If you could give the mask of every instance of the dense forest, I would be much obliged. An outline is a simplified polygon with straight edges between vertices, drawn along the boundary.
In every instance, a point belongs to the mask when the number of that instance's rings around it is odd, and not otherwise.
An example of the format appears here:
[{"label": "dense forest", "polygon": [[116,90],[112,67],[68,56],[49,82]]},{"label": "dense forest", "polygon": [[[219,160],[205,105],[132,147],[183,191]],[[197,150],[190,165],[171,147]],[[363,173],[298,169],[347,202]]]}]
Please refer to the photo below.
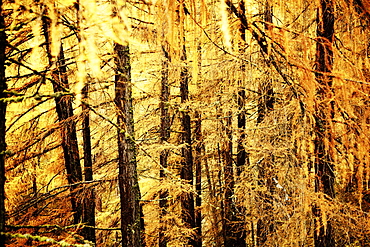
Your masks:
[{"label": "dense forest", "polygon": [[370,0],[61,0],[0,0],[0,246],[109,246],[142,247],[213,246],[220,247],[279,246],[351,247],[370,246]]}]

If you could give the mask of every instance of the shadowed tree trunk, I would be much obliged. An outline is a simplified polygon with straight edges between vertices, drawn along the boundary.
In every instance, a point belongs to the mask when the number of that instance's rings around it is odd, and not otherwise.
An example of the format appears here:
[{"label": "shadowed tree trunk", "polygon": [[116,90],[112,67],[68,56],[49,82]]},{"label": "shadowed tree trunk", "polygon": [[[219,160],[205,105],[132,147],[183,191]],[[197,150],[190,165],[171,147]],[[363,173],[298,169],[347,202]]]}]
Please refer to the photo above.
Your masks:
[{"label": "shadowed tree trunk", "polygon": [[[238,82],[238,108],[239,112],[238,117],[238,127],[240,134],[238,141],[237,150],[237,160],[236,164],[237,168],[237,174],[239,177],[245,165],[248,158],[243,143],[245,140],[245,129],[246,125],[245,108],[245,103],[246,97],[243,78],[244,78],[245,68],[245,63],[242,61],[241,67],[242,77]],[[242,55],[245,51],[246,39],[246,27],[240,25],[239,29],[240,35],[242,41],[239,51]],[[240,12],[245,13],[245,8],[243,0],[241,0],[239,3]]]},{"label": "shadowed tree trunk", "polygon": [[[161,119],[161,130],[160,135],[161,143],[164,144],[167,142],[170,136],[170,125],[169,106],[169,102],[170,90],[168,80],[168,69],[170,57],[166,45],[162,47],[164,55],[164,60],[162,64],[162,70],[161,93],[160,103]],[[167,246],[168,241],[165,235],[167,229],[165,220],[163,220],[167,213],[168,205],[167,203],[168,191],[160,191],[160,203],[159,201],[160,208],[160,223],[161,227],[159,231],[159,247],[163,247]],[[167,162],[169,151],[166,149],[161,152],[160,157],[160,166],[161,164],[160,173],[160,178],[165,178],[166,176],[165,170],[163,170],[167,168]]]},{"label": "shadowed tree trunk", "polygon": [[133,107],[132,97],[131,70],[129,47],[128,45],[115,44],[114,49],[116,55],[115,60],[116,67],[115,86],[115,103],[117,108],[118,140],[118,160],[119,172],[118,179],[120,192],[121,212],[121,220],[122,246],[129,247],[138,247],[142,246],[141,232],[142,228],[141,214],[141,210],[139,202],[140,198],[140,193],[136,165],[136,147],[134,137],[134,130]]},{"label": "shadowed tree trunk", "polygon": [[[84,82],[86,83],[82,90],[82,109],[83,113],[82,120],[82,126],[83,148],[84,170],[84,177],[85,181],[93,181],[92,153],[91,142],[90,119],[89,108],[87,104],[88,97],[89,91],[89,82]],[[86,187],[85,190],[83,200],[83,210],[82,221],[89,227],[85,227],[80,234],[86,239],[94,243],[96,243],[95,228],[95,192],[93,187]],[[83,17],[80,12],[80,1],[76,0],[75,6],[77,14],[78,30],[81,30],[81,22]],[[79,34],[77,37],[79,42],[82,42]],[[80,52],[84,52],[82,48]]]},{"label": "shadowed tree trunk", "polygon": [[[6,143],[5,137],[6,135],[6,108],[7,106],[5,100],[0,100],[0,232],[5,232],[6,215],[5,206],[5,193],[4,188],[6,179],[5,174],[5,165]],[[5,25],[3,13],[3,2],[4,1],[0,0],[0,99],[5,99],[7,94],[3,91],[7,89],[5,71],[5,67],[6,55],[5,51],[7,43],[7,37],[5,31]],[[0,235],[0,247],[5,247],[5,240],[6,239],[4,235]]]},{"label": "shadowed tree trunk", "polygon": [[[193,186],[193,159],[191,141],[191,122],[189,113],[185,110],[186,111],[181,112],[182,134],[182,143],[186,145],[182,149],[182,159],[181,172],[180,177],[184,180]],[[188,193],[182,200],[183,210],[183,219],[189,228],[195,228],[195,218],[194,197],[192,193]],[[180,87],[181,95],[181,102],[184,103],[188,100],[188,73],[187,68],[183,68],[181,74],[181,83]],[[192,240],[190,242],[194,247],[194,241]]]},{"label": "shadowed tree trunk", "polygon": [[[94,243],[96,242],[95,231],[95,192],[93,187],[89,187],[85,189],[87,190],[83,199],[84,200],[84,204],[82,220],[86,225],[91,227],[85,227],[81,233],[86,239],[91,241]],[[91,150],[91,143],[90,124],[89,109],[86,104],[82,104],[82,109],[84,113],[82,121],[83,142],[84,160],[84,171],[85,181],[92,181],[93,179],[92,155]],[[87,100],[89,88],[88,84],[86,84],[82,91],[83,96],[83,100]]]},{"label": "shadowed tree trunk", "polygon": [[[196,232],[195,247],[202,247],[202,212],[201,208],[202,204],[202,168],[204,149],[205,147],[203,142],[202,127],[202,115],[197,109],[195,112],[195,123],[194,136],[196,144],[195,149],[195,158],[194,162],[195,170],[195,186],[196,192],[195,207],[196,205],[195,214],[195,222]],[[202,47],[200,42],[201,38],[197,41],[198,71],[198,78],[200,78],[202,74],[201,68],[202,66]],[[201,37],[202,33],[198,36]]]},{"label": "shadowed tree trunk", "polygon": [[[73,113],[72,98],[68,91],[69,91],[69,86],[66,63],[64,56],[63,46],[61,45],[59,54],[57,58],[53,58],[51,53],[50,20],[45,12],[42,18],[44,34],[46,42],[46,46],[49,65],[51,68],[55,63],[56,67],[52,72],[53,88],[55,93],[61,93],[61,95],[55,97],[56,110],[58,117],[58,119],[61,124],[62,145],[67,176],[68,183],[71,185],[71,192],[75,193],[79,186],[74,184],[82,181],[82,171],[80,162],[77,137],[76,128],[76,124]],[[76,194],[71,197],[71,203],[74,214],[74,224],[82,223],[83,205],[76,200]]]},{"label": "shadowed tree trunk", "polygon": [[[317,83],[315,107],[315,138],[314,142],[315,146],[315,173],[316,177],[315,184],[315,191],[324,193],[330,198],[334,198],[334,177],[333,154],[333,136],[331,126],[332,119],[334,118],[334,101],[328,99],[334,98],[334,92],[332,88],[333,79],[331,75],[333,64],[333,53],[334,25],[334,4],[333,0],[320,0],[320,5],[318,9],[317,22],[317,35],[316,52],[315,75]],[[313,210],[315,218],[315,223],[314,242],[316,247],[330,247],[335,246],[335,242],[334,238],[332,225],[330,221],[326,221],[326,228],[322,219],[322,215],[319,207],[317,204]]]},{"label": "shadowed tree trunk", "polygon": [[202,199],[201,201],[202,187],[201,185],[202,179],[201,180],[202,174],[202,153],[203,149],[202,130],[202,123],[201,116],[197,110],[195,113],[196,123],[194,132],[196,143],[197,143],[195,149],[195,159],[194,163],[195,169],[195,177],[196,197],[195,204],[196,202],[195,219],[195,225],[197,232],[196,245],[194,246],[198,247],[202,247],[202,219],[201,208]]},{"label": "shadowed tree trunk", "polygon": [[[238,82],[238,99],[237,97],[238,111],[237,122],[239,134],[237,142],[236,172],[235,176],[239,178],[245,166],[249,162],[249,158],[243,144],[246,138],[245,131],[246,124],[245,107],[246,95],[244,82],[245,66],[244,61],[241,62],[240,70],[242,74]],[[235,204],[234,213],[234,218],[232,223],[231,228],[233,239],[229,246],[238,246],[242,247],[246,246],[246,231],[245,227],[244,214],[245,210],[244,207]],[[240,54],[244,54],[245,50],[246,42],[246,27],[240,23],[239,30],[239,34],[241,39],[241,43],[239,45],[239,50]],[[238,10],[245,15],[245,7],[244,0],[240,0]]]},{"label": "shadowed tree trunk", "polygon": [[[193,185],[193,163],[191,131],[191,121],[189,113],[189,109],[184,109],[181,113],[181,122],[182,130],[181,141],[184,146],[182,149],[182,160],[181,165],[180,178],[188,183],[188,184]],[[180,54],[180,59],[183,65],[180,74],[180,95],[182,104],[186,103],[189,99],[189,90],[188,86],[189,82],[189,73],[188,69],[186,65],[187,58],[185,44],[185,19],[184,0],[180,0],[179,7],[179,24]],[[187,228],[191,229],[195,228],[195,214],[194,197],[192,193],[186,193],[182,199],[182,218]],[[193,238],[189,238],[189,245],[195,246],[195,241]]]}]

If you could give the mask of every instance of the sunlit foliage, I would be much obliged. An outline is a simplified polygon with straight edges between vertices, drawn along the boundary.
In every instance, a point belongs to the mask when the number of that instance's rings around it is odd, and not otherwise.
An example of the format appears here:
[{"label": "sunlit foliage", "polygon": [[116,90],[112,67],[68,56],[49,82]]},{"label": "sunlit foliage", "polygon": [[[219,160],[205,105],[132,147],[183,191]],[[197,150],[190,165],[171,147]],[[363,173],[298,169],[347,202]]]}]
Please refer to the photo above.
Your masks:
[{"label": "sunlit foliage", "polygon": [[[370,103],[369,99],[370,79],[370,4],[368,0],[334,1],[334,40],[322,42],[317,31],[320,23],[320,6],[329,0],[314,1],[248,0],[141,0],[137,1],[123,0],[15,0],[3,1],[1,13],[5,20],[6,46],[6,96],[0,100],[7,102],[6,123],[6,230],[8,246],[44,246],[50,237],[49,246],[64,246],[95,245],[80,233],[85,224],[73,224],[73,201],[82,204],[93,187],[95,192],[96,246],[121,246],[117,133],[127,133],[116,123],[117,115],[122,114],[115,103],[115,43],[129,47],[132,95],[137,169],[141,198],[144,243],[148,246],[231,246],[236,238],[248,246],[315,246],[314,234],[330,226],[337,246],[369,246],[370,174]],[[81,120],[89,113],[92,147],[93,181],[78,181],[78,187],[70,183],[63,153],[63,127],[70,121],[76,124],[79,156],[82,168],[84,155]],[[334,197],[318,189],[317,156],[317,142],[319,133],[324,133],[322,140],[334,178]],[[332,44],[333,64],[328,74],[317,70],[318,43]],[[62,122],[58,117],[54,99],[69,98],[73,105],[73,116]],[[69,87],[57,93],[52,86],[61,78],[55,77],[62,61]],[[333,114],[325,117],[325,128],[320,129],[317,108],[323,105],[333,106]],[[182,174],[185,165],[189,165],[185,153],[192,150],[193,179],[185,180]],[[331,80],[330,91],[320,95],[322,87],[318,73]],[[201,224],[190,227],[185,216],[194,217],[198,212],[201,216]],[[190,142],[184,141],[186,116],[190,119]],[[192,197],[194,209],[190,216],[184,203]],[[45,19],[49,24],[50,41],[45,34]],[[245,154],[243,166],[239,166],[242,150]],[[87,96],[82,93],[86,84],[90,87]]]}]

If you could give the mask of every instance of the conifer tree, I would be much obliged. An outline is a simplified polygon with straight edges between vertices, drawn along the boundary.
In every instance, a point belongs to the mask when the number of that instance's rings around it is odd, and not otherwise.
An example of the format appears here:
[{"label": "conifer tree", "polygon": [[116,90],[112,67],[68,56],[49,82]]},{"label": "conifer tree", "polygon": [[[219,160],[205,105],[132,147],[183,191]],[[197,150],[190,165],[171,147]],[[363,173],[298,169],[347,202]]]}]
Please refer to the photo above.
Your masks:
[{"label": "conifer tree", "polygon": [[83,205],[76,197],[76,193],[80,186],[76,185],[78,183],[82,181],[82,171],[78,146],[76,126],[76,121],[74,117],[72,102],[72,97],[69,91],[69,79],[67,73],[67,69],[66,60],[64,54],[63,46],[61,43],[59,53],[57,57],[53,57],[51,45],[52,45],[51,32],[51,21],[46,10],[44,11],[42,18],[44,35],[46,42],[46,47],[48,62],[51,69],[55,64],[55,69],[52,70],[52,80],[54,92],[60,94],[55,97],[56,110],[59,122],[61,125],[61,131],[62,145],[64,157],[64,161],[67,175],[68,184],[71,185],[71,202],[73,214],[73,220],[74,224],[82,223]]},{"label": "conifer tree", "polygon": [[[82,129],[83,149],[84,171],[84,181],[93,181],[93,172],[92,149],[91,141],[90,118],[90,110],[87,104],[88,104],[89,90],[89,82],[84,82],[85,86],[83,87],[81,92],[83,101],[82,104],[82,109],[83,113],[82,120]],[[84,190],[88,190],[84,193],[83,204],[83,211],[82,220],[87,226],[82,230],[81,235],[88,240],[94,243],[96,242],[95,229],[95,192],[94,188],[87,188]],[[77,15],[77,20],[78,30],[81,31],[81,22],[82,16],[80,8],[80,4],[79,0],[75,4]],[[78,41],[81,42],[80,36],[78,34]],[[88,77],[84,77],[85,79]]]},{"label": "conifer tree", "polygon": [[[180,177],[183,181],[193,186],[193,166],[194,162],[193,159],[191,125],[191,120],[188,108],[182,110],[180,118],[181,118],[181,142],[184,146],[181,152],[182,159],[181,164]],[[181,103],[184,104],[189,100],[189,83],[190,77],[187,65],[187,56],[185,42],[185,21],[186,15],[185,4],[184,0],[180,0],[178,8],[179,30],[179,38],[180,60],[183,64],[180,73],[180,95]],[[192,193],[188,192],[182,199],[182,218],[187,228],[191,229],[195,227],[195,214],[194,197]],[[195,240],[189,237],[189,244],[195,247]]]},{"label": "conifer tree", "polygon": [[[170,119],[169,110],[170,106],[169,99],[170,95],[169,78],[169,69],[170,55],[168,49],[168,45],[164,44],[162,47],[164,56],[162,65],[163,65],[161,76],[161,84],[160,107],[161,115],[160,137],[161,143],[164,144],[167,142],[170,136]],[[168,208],[168,203],[167,199],[168,195],[168,191],[160,191],[160,200],[159,204],[160,206],[160,221],[161,227],[159,231],[159,246],[163,247],[167,246],[168,239],[165,235],[167,230],[166,222],[162,219],[166,216]],[[169,150],[165,149],[160,154],[160,178],[166,178],[166,170],[168,166],[168,160]]]},{"label": "conifer tree", "polygon": [[197,235],[195,241],[195,247],[202,247],[202,215],[201,210],[202,202],[201,198],[202,192],[202,156],[204,147],[202,137],[202,122],[201,115],[197,110],[195,113],[195,118],[196,120],[194,132],[196,144],[195,149],[195,159],[194,163],[195,171],[195,178],[196,196],[195,203],[196,207],[195,214],[195,223],[196,231]]},{"label": "conifer tree", "polygon": [[121,221],[122,245],[129,247],[138,247],[142,246],[141,235],[142,230],[140,212],[140,194],[136,164],[136,149],[134,135],[134,127],[132,94],[131,75],[131,68],[129,46],[116,43],[114,47],[115,55],[116,72],[115,81],[115,103],[117,108],[118,140],[118,165],[119,169],[118,180],[120,192],[121,212]]},{"label": "conifer tree", "polygon": [[[82,121],[83,142],[84,160],[84,181],[93,181],[93,166],[91,150],[92,149],[91,144],[90,121],[89,109],[87,105],[83,103],[82,108],[84,115]],[[86,194],[83,199],[83,211],[82,222],[86,223],[87,227],[84,228],[81,234],[83,236],[94,243],[96,242],[95,229],[95,192],[94,188],[87,188]],[[86,84],[82,91],[83,95],[83,99],[86,100],[88,95],[88,84]]]},{"label": "conifer tree", "polygon": [[[315,105],[315,138],[314,142],[315,146],[315,173],[316,177],[315,184],[315,191],[323,193],[330,198],[335,198],[334,185],[334,178],[333,147],[334,143],[332,125],[332,121],[334,117],[334,101],[330,100],[335,95],[332,87],[333,81],[331,73],[333,69],[333,52],[334,30],[334,1],[330,0],[321,0],[318,10],[317,21],[317,36],[316,51],[315,74],[317,83]],[[316,229],[314,233],[315,247],[324,247],[335,246],[334,235],[331,221],[323,222],[322,215],[317,204],[314,209],[314,213],[317,231]]]}]

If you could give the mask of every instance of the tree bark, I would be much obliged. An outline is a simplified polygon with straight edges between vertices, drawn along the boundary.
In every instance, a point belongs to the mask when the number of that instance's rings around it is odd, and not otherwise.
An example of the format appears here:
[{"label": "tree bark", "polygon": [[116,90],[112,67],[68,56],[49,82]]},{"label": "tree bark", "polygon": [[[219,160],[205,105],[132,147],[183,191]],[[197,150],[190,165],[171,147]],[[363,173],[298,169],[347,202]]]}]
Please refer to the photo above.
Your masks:
[{"label": "tree bark", "polygon": [[[88,100],[89,88],[88,82],[84,82],[86,83],[82,90],[82,98],[84,102],[82,102],[82,109],[83,113],[82,120],[82,127],[83,147],[84,169],[84,177],[85,181],[93,181],[93,172],[92,151],[91,142],[90,119],[89,108],[86,101]],[[85,227],[80,234],[86,239],[96,244],[95,225],[95,192],[93,187],[87,187],[83,200],[83,210],[82,221],[89,227]],[[77,15],[78,30],[81,30],[81,26],[82,18],[80,7],[80,2],[81,1],[77,0],[75,4]],[[80,35],[77,35],[78,42],[82,42],[81,41]],[[84,52],[83,49],[79,49],[81,53]]]},{"label": "tree bark", "polygon": [[[162,144],[165,144],[168,140],[170,136],[170,123],[169,106],[169,102],[170,90],[168,80],[168,69],[170,58],[169,53],[165,45],[162,47],[164,55],[164,60],[162,66],[162,70],[161,93],[160,100],[161,122],[161,126],[160,139]],[[163,220],[167,213],[168,204],[167,203],[168,191],[166,190],[160,192],[160,203],[159,201],[160,209],[160,223],[161,227],[159,233],[159,247],[166,247],[168,240],[165,235],[167,229],[165,220]],[[166,177],[165,169],[166,169],[168,165],[167,162],[169,151],[166,149],[161,152],[160,157],[160,178],[162,179]]]},{"label": "tree bark", "polygon": [[129,247],[138,247],[142,246],[141,232],[142,228],[141,214],[141,210],[139,202],[140,198],[140,193],[136,165],[136,147],[134,137],[134,130],[133,107],[132,97],[131,70],[129,47],[128,45],[115,44],[114,49],[116,55],[115,60],[116,67],[115,86],[115,103],[117,108],[118,138],[118,161],[119,173],[118,177],[120,193],[121,211],[121,220],[122,246]]},{"label": "tree bark", "polygon": [[202,192],[202,185],[201,187],[202,179],[202,152],[204,148],[203,144],[202,129],[202,124],[201,115],[197,110],[195,113],[196,123],[194,133],[196,142],[195,153],[195,159],[194,163],[195,169],[195,178],[196,198],[195,203],[197,207],[195,211],[195,225],[197,233],[196,242],[196,247],[202,247],[202,219],[201,208],[202,202],[201,198]]},{"label": "tree bark", "polygon": [[[334,98],[334,92],[332,86],[333,79],[331,75],[333,64],[333,53],[334,25],[334,0],[320,0],[320,5],[318,9],[317,28],[316,58],[315,69],[315,75],[317,83],[315,107],[315,138],[314,142],[315,146],[315,173],[316,177],[315,184],[315,191],[324,193],[330,198],[334,198],[334,180],[333,149],[333,137],[331,124],[334,116],[334,101],[328,99]],[[314,242],[316,247],[324,247],[335,246],[335,242],[334,238],[332,225],[329,219],[326,223],[326,228],[322,220],[322,214],[319,207],[315,206],[313,210],[315,218],[315,223]]]},{"label": "tree bark", "polygon": [[[182,144],[186,144],[182,149],[182,160],[180,177],[184,180],[191,185],[193,185],[193,159],[191,141],[191,121],[189,113],[185,110],[181,112],[182,134]],[[192,193],[187,193],[182,200],[183,209],[183,213],[182,217],[188,228],[195,228],[195,218],[194,197]],[[188,73],[187,68],[183,68],[181,74],[181,83],[180,87],[181,95],[181,102],[184,103],[188,100]],[[194,246],[194,241],[190,239],[190,245]]]},{"label": "tree bark", "polygon": [[[5,192],[4,188],[6,179],[5,174],[5,165],[6,143],[6,138],[5,140],[6,132],[6,109],[7,105],[4,100],[0,100],[0,232],[5,233],[6,216],[5,203]],[[5,50],[7,45],[7,37],[5,31],[5,25],[3,13],[3,2],[4,1],[0,0],[0,99],[6,99],[6,93],[4,92],[7,88],[5,70],[6,54]],[[0,247],[4,247],[6,238],[5,235],[0,234]]]},{"label": "tree bark", "polygon": [[[181,113],[181,122],[182,130],[181,141],[184,146],[182,149],[182,160],[181,165],[180,178],[188,183],[188,184],[193,185],[193,161],[192,148],[191,125],[191,119],[189,114],[188,109],[184,109]],[[182,199],[182,218],[187,228],[191,229],[195,228],[195,216],[194,197],[192,193],[187,193]],[[185,18],[184,1],[180,0],[179,7],[179,25],[180,55],[180,61],[184,64],[186,64],[187,58],[185,44]],[[186,65],[181,67],[180,78],[180,95],[182,104],[186,103],[189,99],[189,90],[188,86],[189,82],[189,73],[188,69]],[[193,238],[189,238],[189,245],[195,246],[195,242]]]},{"label": "tree bark", "polygon": [[[245,103],[246,97],[243,79],[238,80],[238,108],[239,112],[237,120],[238,122],[238,127],[240,134],[238,141],[237,150],[237,160],[236,164],[237,168],[237,174],[239,177],[245,165],[248,158],[243,143],[245,140],[245,129],[246,125],[245,108]],[[242,41],[239,51],[241,54],[245,52],[246,38],[246,28],[242,25],[239,26],[240,37]],[[245,13],[244,0],[241,0],[239,3],[240,12]],[[242,60],[241,68],[242,76],[244,76],[245,70],[245,65]]]},{"label": "tree bark", "polygon": [[[72,103],[72,97],[69,95],[64,95],[55,97],[56,110],[59,122],[61,123],[62,146],[63,150],[68,183],[71,185],[71,192],[75,193],[80,186],[72,185],[82,181],[82,172],[79,155],[76,127],[76,123],[74,118]],[[68,93],[69,85],[67,73],[67,69],[64,56],[63,47],[61,44],[59,55],[54,62],[51,53],[50,21],[46,13],[42,16],[44,34],[46,41],[47,54],[50,67],[52,67],[55,62],[56,68],[52,71],[53,87],[55,93]],[[71,197],[72,210],[74,213],[74,224],[82,223],[83,204],[76,201],[76,197],[75,195]]]},{"label": "tree bark", "polygon": [[[88,106],[82,103],[82,109],[84,113],[82,121],[83,142],[84,160],[84,171],[85,181],[93,181],[93,167],[91,145],[90,119]],[[83,206],[84,204],[82,220],[89,227],[85,227],[81,233],[82,236],[94,243],[96,242],[95,229],[95,191],[93,187],[88,187],[86,195],[83,199],[84,201]],[[90,85],[86,84],[82,91],[83,100],[87,100],[88,96],[89,86]]]}]

